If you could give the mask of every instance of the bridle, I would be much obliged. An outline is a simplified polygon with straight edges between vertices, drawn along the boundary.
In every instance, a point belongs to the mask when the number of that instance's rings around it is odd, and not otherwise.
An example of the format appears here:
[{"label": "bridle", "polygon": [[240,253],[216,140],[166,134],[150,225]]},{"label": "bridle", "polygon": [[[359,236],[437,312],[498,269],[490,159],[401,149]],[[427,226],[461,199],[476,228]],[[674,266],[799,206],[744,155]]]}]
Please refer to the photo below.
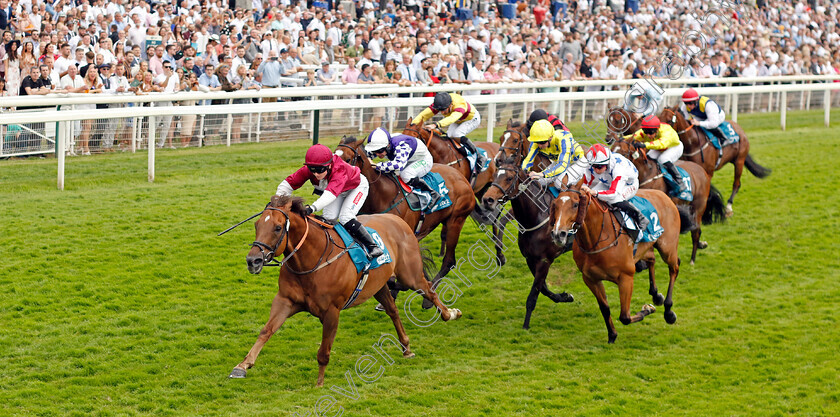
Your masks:
[{"label": "bridle", "polygon": [[[579,240],[578,245],[583,252],[590,255],[599,253],[617,245],[621,231],[621,226],[616,224],[612,216],[604,215],[602,218],[602,227],[598,239],[593,245],[592,249],[585,249]],[[579,195],[579,205],[575,220],[567,231],[568,235],[574,237],[583,225],[589,205],[594,200],[597,207],[604,213],[608,211],[607,207],[594,198],[588,193],[581,193],[580,191],[572,189],[568,189],[563,192],[571,192]],[[609,216],[616,239],[608,245],[599,249],[595,249],[602,240],[601,236],[603,236],[604,224]]]},{"label": "bridle", "polygon": [[[502,174],[506,168],[516,172],[515,177],[516,181],[512,181],[510,185],[506,188],[502,188],[495,180],[490,184],[490,188],[495,187],[499,189],[502,194],[502,197],[499,202],[503,204],[510,200],[518,198],[528,187],[520,178],[525,174],[519,167],[522,157],[521,145],[525,138],[525,134],[518,130],[507,129],[504,133],[507,138],[500,146],[500,151],[495,161],[496,166],[499,170],[498,173]],[[499,158],[504,155],[503,150],[508,150],[512,152],[512,162],[502,163]],[[519,135],[519,141],[516,142],[516,147],[505,146],[510,138],[509,134],[515,134]],[[514,195],[510,195],[513,189],[518,187],[518,192]]]},{"label": "bridle", "polygon": [[288,234],[290,226],[289,214],[285,211],[279,208],[267,206],[263,212],[271,210],[272,211],[280,211],[285,217],[285,223],[279,239],[273,247],[263,242],[256,240],[250,245],[251,247],[255,246],[259,248],[263,261],[263,266],[275,266],[282,267],[284,263],[293,257],[302,246],[308,235],[309,229],[309,222],[305,221],[306,225],[306,229],[303,237],[290,254],[285,257],[282,261],[279,261],[275,258],[277,250]]},{"label": "bridle", "polygon": [[[669,112],[670,116],[665,116],[666,123],[674,127],[677,121],[677,111],[670,108],[665,108],[663,111],[663,116],[665,112]],[[688,127],[685,129],[677,132],[678,135],[681,135],[693,129],[695,125],[688,123]]]}]

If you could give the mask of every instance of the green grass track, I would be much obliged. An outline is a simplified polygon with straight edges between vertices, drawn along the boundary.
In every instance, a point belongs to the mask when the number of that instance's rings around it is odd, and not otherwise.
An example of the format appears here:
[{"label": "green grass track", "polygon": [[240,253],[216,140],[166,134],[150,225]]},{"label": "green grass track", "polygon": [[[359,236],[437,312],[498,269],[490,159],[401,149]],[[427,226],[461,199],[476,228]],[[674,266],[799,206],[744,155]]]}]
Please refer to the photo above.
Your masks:
[{"label": "green grass track", "polygon": [[[460,295],[453,305],[465,312],[462,320],[419,328],[403,316],[416,358],[405,360],[391,347],[392,365],[380,361],[382,376],[368,383],[356,374],[356,364],[382,335],[395,333],[388,316],[373,310],[374,301],[343,313],[323,389],[314,387],[321,327],[317,319],[302,313],[290,319],[269,342],[245,380],[227,380],[228,373],[248,352],[266,319],[277,287],[276,268],[255,276],[247,272],[244,258],[254,235],[250,222],[220,238],[216,233],[260,210],[284,177],[300,164],[308,142],[267,143],[157,152],[156,182],[146,182],[146,152],[67,159],[66,190],[57,191],[55,159],[0,161],[0,416],[289,416],[293,415],[398,416],[811,416],[840,416],[840,369],[838,312],[840,305],[840,197],[840,134],[836,128],[823,128],[821,112],[790,112],[787,132],[778,129],[778,114],[740,115],[757,162],[774,170],[771,176],[761,181],[745,171],[742,188],[735,201],[735,216],[725,224],[705,226],[703,236],[711,246],[698,254],[696,266],[687,265],[691,247],[688,234],[679,241],[683,263],[674,293],[676,325],[665,324],[661,309],[642,322],[628,326],[619,324],[617,288],[606,284],[619,336],[610,346],[598,307],[568,253],[556,261],[547,280],[555,291],[566,290],[577,298],[572,304],[555,304],[540,296],[529,331],[522,330],[525,300],[533,278],[514,244],[507,252],[508,263],[493,277],[465,263],[469,287],[458,281]],[[458,246],[458,258],[466,258],[469,246],[487,237],[469,220]],[[639,274],[632,311],[649,301],[646,274]],[[728,199],[732,180],[732,165],[718,172],[713,181]],[[437,254],[437,233],[423,241]],[[660,291],[668,273],[659,261]],[[308,189],[297,194],[312,200]]]}]

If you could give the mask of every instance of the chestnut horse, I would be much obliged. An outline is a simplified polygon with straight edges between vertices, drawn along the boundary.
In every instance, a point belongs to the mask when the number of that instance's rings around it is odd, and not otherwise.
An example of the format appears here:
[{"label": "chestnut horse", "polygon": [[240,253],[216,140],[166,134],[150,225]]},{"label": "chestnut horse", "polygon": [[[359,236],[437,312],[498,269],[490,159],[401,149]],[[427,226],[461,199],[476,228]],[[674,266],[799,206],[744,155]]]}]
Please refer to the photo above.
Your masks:
[{"label": "chestnut horse", "polygon": [[[526,126],[517,122],[509,122],[500,139],[501,148],[494,162],[498,169],[496,178],[481,200],[487,211],[510,201],[514,216],[519,225],[518,236],[518,246],[534,278],[526,303],[526,310],[523,328],[529,329],[531,316],[540,293],[557,303],[574,301],[573,296],[565,292],[553,293],[546,284],[546,277],[552,262],[566,250],[555,244],[551,238],[547,212],[553,198],[547,187],[529,179],[527,172],[519,169],[530,144],[524,131]],[[539,152],[534,165],[538,171],[548,167],[552,162]]]},{"label": "chestnut horse", "polygon": [[727,202],[726,209],[727,216],[731,216],[733,212],[732,206],[735,196],[740,189],[742,172],[745,165],[753,175],[759,178],[766,178],[772,171],[756,163],[749,154],[750,145],[746,135],[742,128],[735,122],[729,121],[733,128],[738,134],[740,138],[738,143],[723,147],[722,157],[716,148],[712,146],[705,132],[700,128],[696,128],[685,119],[678,106],[671,108],[664,108],[659,117],[662,122],[670,124],[678,133],[681,141],[684,145],[684,151],[682,159],[694,162],[702,166],[711,178],[715,171],[730,163],[734,164],[734,179],[732,193]]},{"label": "chestnut horse", "polygon": [[[676,204],[682,218],[688,218],[688,224],[681,224],[681,234],[691,230],[692,242],[692,251],[690,265],[695,264],[697,249],[705,249],[708,245],[705,241],[701,241],[701,224],[710,224],[714,222],[723,222],[725,218],[723,199],[720,192],[711,184],[711,178],[702,167],[692,161],[677,161],[676,165],[684,169],[689,175],[693,187],[692,192],[693,200],[689,202],[672,196],[672,201]],[[668,193],[668,187],[656,161],[647,157],[647,153],[643,150],[637,150],[628,142],[612,134],[608,134],[608,142],[613,141],[612,151],[622,155],[632,162],[639,172],[639,182],[640,188],[653,189]],[[682,212],[688,209],[688,213]]]},{"label": "chestnut horse", "polygon": [[372,296],[380,302],[393,322],[405,357],[414,357],[409,347],[409,341],[399,317],[398,310],[386,284],[390,277],[395,276],[400,283],[413,290],[422,291],[423,296],[438,308],[444,321],[458,319],[462,312],[444,306],[428,283],[428,272],[418,243],[408,225],[398,217],[390,214],[358,217],[360,222],[377,230],[393,262],[371,269],[366,283],[350,306],[346,306],[361,279],[337,232],[331,228],[323,227],[323,223],[306,216],[303,198],[273,196],[270,203],[255,222],[256,238],[246,258],[249,272],[257,274],[281,253],[286,256],[280,263],[278,291],[272,303],[269,319],[245,359],[233,368],[230,378],[244,378],[248,369],[253,366],[262,348],[288,317],[305,310],[322,321],[323,333],[317,356],[319,367],[317,386],[322,386],[338,324],[340,311],[347,307],[360,305]]},{"label": "chestnut horse", "polygon": [[435,275],[435,283],[446,275],[456,263],[455,250],[463,225],[475,206],[476,202],[470,186],[464,176],[450,166],[434,164],[432,171],[442,175],[452,201],[451,206],[424,216],[418,211],[412,211],[400,190],[400,184],[394,175],[384,175],[374,169],[364,149],[364,140],[357,140],[353,136],[343,138],[335,153],[351,165],[358,166],[371,185],[369,194],[360,211],[367,214],[391,213],[401,217],[414,231],[418,241],[433,231],[441,223],[446,230],[445,252],[439,272]]},{"label": "chestnut horse", "polygon": [[641,122],[642,118],[637,116],[636,114],[628,111],[620,107],[614,107],[609,110],[607,119],[608,123],[607,130],[608,134],[612,132],[622,136],[631,134],[641,129]]},{"label": "chestnut horse", "polygon": [[[468,160],[458,151],[452,138],[441,136],[439,132],[425,129],[422,124],[413,125],[409,118],[402,133],[422,140],[429,150],[435,163],[448,165],[457,169],[471,183],[475,196],[479,201],[490,185],[495,176],[497,167],[490,163],[487,169],[474,176]],[[479,202],[474,209],[473,218],[481,224],[492,224],[493,232],[496,243],[496,257],[500,266],[504,265],[506,261],[501,244],[501,234],[507,224],[507,216],[501,217],[499,212],[485,212]],[[486,151],[488,159],[492,161],[499,152],[499,145],[491,142],[479,142],[476,146]],[[446,241],[445,227],[441,232],[441,257]],[[499,223],[492,221],[495,219],[502,219]]]},{"label": "chestnut horse", "polygon": [[[562,191],[550,207],[551,237],[560,248],[572,243],[573,257],[583,276],[584,282],[596,297],[608,331],[608,343],[614,343],[617,335],[611,316],[603,281],[607,280],[617,284],[620,298],[620,322],[625,325],[641,321],[656,310],[652,305],[646,304],[639,313],[631,316],[630,311],[634,280],[635,262],[644,257],[652,248],[656,248],[663,260],[669,265],[670,279],[667,294],[663,299],[657,288],[651,272],[649,293],[652,297],[654,304],[660,305],[664,302],[665,309],[664,318],[667,323],[672,324],[677,320],[672,308],[673,304],[672,296],[674,284],[679,272],[678,250],[680,222],[676,206],[667,195],[657,190],[641,189],[636,194],[650,201],[659,215],[651,221],[660,222],[664,231],[655,242],[640,242],[634,255],[634,245],[627,233],[623,231],[620,220],[609,209],[606,205],[587,193],[571,190]],[[652,260],[649,268],[653,270]]]}]

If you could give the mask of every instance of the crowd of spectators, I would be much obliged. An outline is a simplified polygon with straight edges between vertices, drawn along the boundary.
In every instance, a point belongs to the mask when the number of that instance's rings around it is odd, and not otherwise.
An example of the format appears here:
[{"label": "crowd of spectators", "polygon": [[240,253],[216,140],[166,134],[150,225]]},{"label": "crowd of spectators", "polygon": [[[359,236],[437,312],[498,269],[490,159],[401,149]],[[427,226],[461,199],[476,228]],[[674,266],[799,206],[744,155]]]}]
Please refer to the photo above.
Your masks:
[{"label": "crowd of spectators", "polygon": [[[41,95],[58,92],[93,93],[207,91],[345,83],[391,83],[399,85],[428,85],[438,83],[490,83],[541,80],[621,79],[648,75],[695,78],[840,73],[840,6],[837,2],[760,0],[756,2],[683,0],[567,1],[534,0],[515,3],[426,0],[341,1],[239,0],[179,0],[171,3],[135,0],[0,0],[0,95]],[[491,93],[477,90],[468,94]]]}]

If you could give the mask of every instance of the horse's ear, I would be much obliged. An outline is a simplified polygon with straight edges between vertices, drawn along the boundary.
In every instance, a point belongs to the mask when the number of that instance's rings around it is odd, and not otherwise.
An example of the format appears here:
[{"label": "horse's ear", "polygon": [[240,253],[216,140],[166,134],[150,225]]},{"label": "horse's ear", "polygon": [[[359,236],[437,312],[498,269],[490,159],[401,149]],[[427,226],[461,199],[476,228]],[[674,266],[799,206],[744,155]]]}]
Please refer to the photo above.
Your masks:
[{"label": "horse's ear", "polygon": [[507,129],[510,129],[513,121],[512,118],[508,120],[506,126]]},{"label": "horse's ear", "polygon": [[568,187],[571,189],[577,190],[579,191],[584,183],[584,179],[582,178],[575,184],[573,184]]},{"label": "horse's ear", "polygon": [[280,201],[281,197],[277,195],[272,195],[270,201],[269,206],[274,207],[279,207],[280,205]]},{"label": "horse's ear", "polygon": [[412,126],[412,123],[413,119],[409,116],[406,121],[406,125],[404,126],[408,127]]}]

